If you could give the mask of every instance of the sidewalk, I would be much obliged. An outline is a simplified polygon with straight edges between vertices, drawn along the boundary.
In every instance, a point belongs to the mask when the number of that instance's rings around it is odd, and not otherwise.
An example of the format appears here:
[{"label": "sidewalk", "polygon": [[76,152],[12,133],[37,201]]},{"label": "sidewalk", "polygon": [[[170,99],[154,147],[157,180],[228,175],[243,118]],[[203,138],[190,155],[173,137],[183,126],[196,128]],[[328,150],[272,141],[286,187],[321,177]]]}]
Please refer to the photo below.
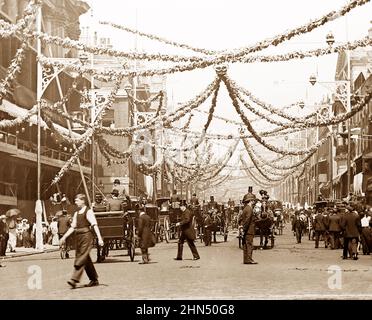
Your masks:
[{"label": "sidewalk", "polygon": [[44,251],[41,252],[37,250],[34,248],[16,247],[16,252],[11,252],[7,251],[5,257],[1,257],[4,258],[5,260],[7,259],[19,257],[32,255],[36,254],[47,253],[57,251],[59,251],[59,246],[53,246],[49,244],[45,244],[47,245],[44,245]]}]

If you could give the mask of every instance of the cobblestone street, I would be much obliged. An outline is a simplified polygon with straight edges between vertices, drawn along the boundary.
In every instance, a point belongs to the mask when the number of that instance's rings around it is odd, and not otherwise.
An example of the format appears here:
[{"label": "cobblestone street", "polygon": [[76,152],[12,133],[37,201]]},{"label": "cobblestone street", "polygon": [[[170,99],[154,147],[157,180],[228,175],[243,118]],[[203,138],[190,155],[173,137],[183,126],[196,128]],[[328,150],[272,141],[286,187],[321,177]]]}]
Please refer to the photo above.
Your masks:
[{"label": "cobblestone street", "polygon": [[[157,244],[155,248],[150,249],[152,263],[140,266],[141,257],[137,248],[136,260],[132,263],[124,250],[113,250],[105,262],[96,265],[101,286],[71,290],[66,283],[72,271],[73,259],[61,260],[58,252],[53,252],[23,257],[11,258],[3,261],[4,268],[0,268],[2,288],[1,299],[176,299],[289,299],[347,298],[368,299],[372,298],[372,288],[370,284],[372,278],[371,257],[360,255],[358,261],[340,259],[341,250],[331,250],[323,248],[314,249],[314,242],[303,238],[303,244],[295,244],[295,240],[287,224],[283,235],[277,235],[274,249],[254,250],[253,257],[258,263],[257,265],[242,265],[242,252],[238,247],[238,241],[234,232],[230,232],[228,241],[215,244],[207,248],[198,241],[197,246],[201,259],[193,262],[190,250],[185,245],[183,261],[173,261],[177,248],[176,242]],[[340,267],[341,273],[341,289],[330,289],[328,283],[333,273],[327,270],[331,265]],[[42,268],[41,289],[29,289],[30,278],[37,267]],[[85,275],[82,283],[89,282]],[[95,250],[91,257],[95,259]]]}]

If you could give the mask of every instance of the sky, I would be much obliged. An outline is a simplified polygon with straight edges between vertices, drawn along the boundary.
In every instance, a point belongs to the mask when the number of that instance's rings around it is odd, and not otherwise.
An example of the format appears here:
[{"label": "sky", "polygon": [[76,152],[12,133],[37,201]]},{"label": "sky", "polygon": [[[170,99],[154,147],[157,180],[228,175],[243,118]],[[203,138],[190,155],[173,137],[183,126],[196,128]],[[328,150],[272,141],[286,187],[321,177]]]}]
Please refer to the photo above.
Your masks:
[{"label": "sky", "polygon": [[[99,36],[110,37],[115,48],[125,50],[136,50],[152,53],[161,53],[193,55],[192,51],[179,49],[105,26],[98,25],[97,21],[109,21],[168,39],[196,47],[217,50],[245,47],[303,25],[328,13],[333,10],[338,10],[349,2],[342,0],[314,0],[310,1],[276,0],[190,0],[186,1],[164,0],[138,0],[134,1],[110,0],[89,0],[88,2],[93,10],[80,19],[82,26],[90,25],[91,30],[97,30]],[[334,81],[337,55],[333,54],[324,57],[275,63],[234,64],[229,67],[229,76],[242,86],[253,92],[255,96],[278,107],[302,101],[308,106],[302,111],[298,108],[290,111],[296,115],[300,112],[310,112],[313,105],[321,100],[323,96],[330,94],[330,89],[320,85],[310,86],[309,75],[316,74],[319,82]],[[275,48],[264,50],[261,54],[274,54],[297,50],[307,50],[327,47],[325,37],[331,30],[337,43],[356,40],[365,37],[372,26],[372,3],[354,9],[348,14],[305,35],[296,37]],[[189,100],[206,87],[213,79],[215,74],[213,68],[209,68],[167,76],[167,90],[169,101],[172,105]],[[234,120],[239,120],[227,96],[226,91],[222,88],[215,114]],[[225,131],[236,132],[236,127],[227,128],[225,123],[214,120],[211,132]],[[208,110],[207,104],[201,109]],[[165,66],[158,63],[156,67]]]},{"label": "sky", "polygon": [[[110,21],[169,39],[197,47],[217,50],[243,47],[282,33],[287,30],[297,27],[345,5],[346,1],[334,0],[330,1],[318,0],[307,1],[271,0],[250,1],[244,0],[190,0],[186,1],[164,0],[157,1],[149,0],[124,1],[120,0],[87,0],[93,9],[93,16],[96,21]],[[257,96],[264,98],[270,102],[279,104],[288,104],[300,99],[311,99],[318,93],[309,86],[308,79],[311,74],[318,73],[318,78],[324,81],[330,81],[334,79],[336,54],[325,57],[277,63],[248,65],[236,64],[230,67],[231,76],[244,86],[255,92]],[[324,47],[326,34],[331,30],[337,42],[350,41],[366,36],[371,25],[372,15],[372,3],[353,9],[346,17],[340,18],[304,36],[297,37],[273,50],[267,50],[263,53],[282,53],[288,51]],[[188,50],[175,50],[169,46],[105,26],[95,25],[99,35],[110,36],[115,48],[133,50],[137,46],[138,51],[167,53],[194,54]],[[212,68],[169,76],[168,81],[168,93],[172,93],[174,103],[186,101],[213,79],[214,73]]]}]

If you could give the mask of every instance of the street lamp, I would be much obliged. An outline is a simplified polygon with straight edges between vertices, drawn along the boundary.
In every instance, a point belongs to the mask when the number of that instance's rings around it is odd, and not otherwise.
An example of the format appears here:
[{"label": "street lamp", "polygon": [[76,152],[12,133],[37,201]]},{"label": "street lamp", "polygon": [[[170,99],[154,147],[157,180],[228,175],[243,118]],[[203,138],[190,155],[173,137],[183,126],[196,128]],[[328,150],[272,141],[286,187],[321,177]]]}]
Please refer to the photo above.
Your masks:
[{"label": "street lamp", "polygon": [[[337,80],[333,82],[318,82],[326,87],[325,84],[331,84],[336,86],[334,93],[338,98],[345,108],[346,112],[351,112],[351,76],[350,55],[349,50],[345,50],[346,57],[347,61],[347,69],[346,80]],[[351,173],[351,144],[350,146],[351,138],[351,117],[347,121],[348,142],[347,161],[347,192],[350,193]],[[334,43],[335,39],[331,31],[326,36],[326,40],[327,44],[331,47]],[[315,75],[311,75],[309,79],[310,84],[313,86],[317,83],[317,78]],[[331,171],[331,176],[333,173]],[[333,181],[331,181],[332,186]],[[333,159],[330,160],[333,161]]]}]

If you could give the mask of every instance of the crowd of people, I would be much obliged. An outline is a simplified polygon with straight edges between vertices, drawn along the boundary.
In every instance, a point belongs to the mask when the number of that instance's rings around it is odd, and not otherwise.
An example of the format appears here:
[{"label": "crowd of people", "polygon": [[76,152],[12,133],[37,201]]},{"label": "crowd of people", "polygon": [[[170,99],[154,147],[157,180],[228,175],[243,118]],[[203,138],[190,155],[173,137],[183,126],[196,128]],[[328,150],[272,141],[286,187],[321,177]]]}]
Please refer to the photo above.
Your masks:
[{"label": "crowd of people", "polygon": [[301,243],[303,235],[308,235],[309,240],[315,241],[315,248],[319,248],[320,242],[324,242],[324,247],[332,250],[339,249],[343,250],[342,258],[346,259],[350,258],[356,260],[358,259],[358,253],[369,254],[372,250],[372,207],[364,205],[361,202],[347,201],[330,206],[323,200],[318,200],[315,204],[314,208],[295,210],[290,210],[292,222],[292,230],[296,237],[297,243]]}]

